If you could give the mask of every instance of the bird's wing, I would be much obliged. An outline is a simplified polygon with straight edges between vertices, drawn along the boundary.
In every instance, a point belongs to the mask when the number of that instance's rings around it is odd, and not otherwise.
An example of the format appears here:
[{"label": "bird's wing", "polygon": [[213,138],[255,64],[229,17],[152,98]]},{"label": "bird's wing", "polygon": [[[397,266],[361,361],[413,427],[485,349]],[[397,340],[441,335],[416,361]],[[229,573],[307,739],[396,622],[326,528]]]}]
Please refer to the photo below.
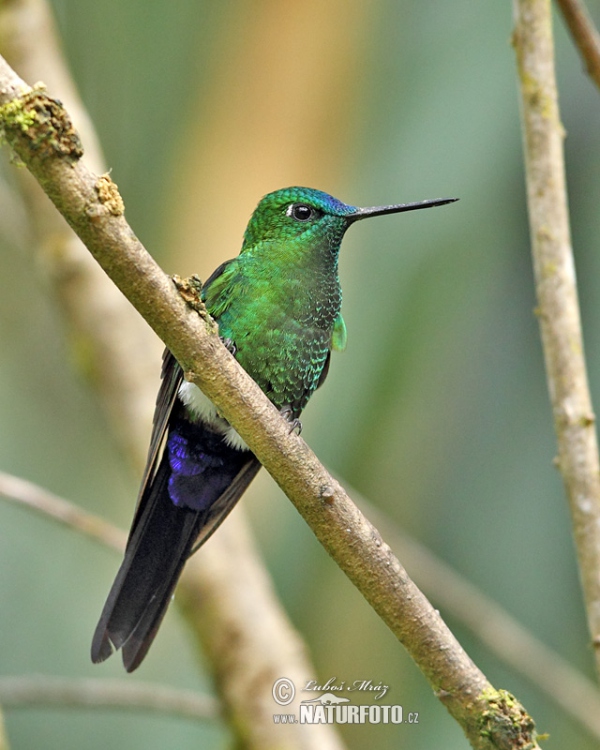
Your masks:
[{"label": "bird's wing", "polygon": [[155,476],[161,451],[163,446],[169,422],[177,396],[178,391],[183,379],[183,372],[179,364],[171,352],[166,348],[163,353],[161,376],[161,384],[157,396],[152,428],[149,450],[138,496],[137,505],[130,533],[131,537],[139,519],[141,512],[142,499],[145,495],[147,488]]},{"label": "bird's wing", "polygon": [[210,315],[217,319],[229,308],[232,300],[231,290],[236,288],[240,281],[240,270],[238,259],[234,258],[223,263],[213,272],[203,285],[202,292],[202,298]]}]

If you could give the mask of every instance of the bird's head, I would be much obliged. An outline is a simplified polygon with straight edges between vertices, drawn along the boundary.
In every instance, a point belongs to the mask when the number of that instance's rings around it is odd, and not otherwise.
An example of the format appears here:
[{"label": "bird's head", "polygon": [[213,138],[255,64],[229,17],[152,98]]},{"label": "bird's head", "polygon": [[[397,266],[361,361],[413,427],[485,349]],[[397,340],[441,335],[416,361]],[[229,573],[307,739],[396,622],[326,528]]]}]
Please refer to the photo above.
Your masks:
[{"label": "bird's head", "polygon": [[290,187],[273,192],[265,196],[259,203],[250,220],[245,233],[242,252],[261,243],[305,244],[322,246],[325,242],[335,253],[339,248],[340,242],[347,228],[356,221],[371,217],[440,205],[451,202],[457,199],[440,199],[415,203],[390,205],[366,208],[359,208],[345,203],[322,191],[303,187]]}]

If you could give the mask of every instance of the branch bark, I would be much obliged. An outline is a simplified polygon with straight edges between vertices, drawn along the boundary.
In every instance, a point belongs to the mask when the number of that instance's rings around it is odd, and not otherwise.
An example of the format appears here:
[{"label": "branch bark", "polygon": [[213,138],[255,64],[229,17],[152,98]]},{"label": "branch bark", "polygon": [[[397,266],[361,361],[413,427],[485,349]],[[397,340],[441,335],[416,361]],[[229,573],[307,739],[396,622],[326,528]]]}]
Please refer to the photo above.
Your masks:
[{"label": "branch bark", "polygon": [[98,262],[171,350],[185,370],[186,377],[201,388],[244,439],[298,509],[322,544],[411,654],[440,699],[463,728],[473,747],[482,749],[519,747],[538,748],[533,720],[510,694],[495,690],[462,649],[441,618],[409,578],[376,529],[361,515],[337,481],[326,472],[302,439],[289,431],[289,426],[220,342],[214,325],[198,305],[199,316],[187,306],[171,282],[149,256],[124,219],[122,201],[108,174],[98,177],[89,171],[81,159],[81,147],[65,111],[41,90],[28,88],[2,59],[0,66],[0,112],[6,138]]},{"label": "branch bark", "polygon": [[595,652],[597,669],[600,673],[600,466],[594,416],[588,385],[568,215],[563,148],[564,132],[560,121],[555,76],[550,0],[515,0],[515,24],[513,38],[519,74],[529,217],[539,320],[550,396],[558,445],[558,466],[561,471],[569,503],[590,632]]}]

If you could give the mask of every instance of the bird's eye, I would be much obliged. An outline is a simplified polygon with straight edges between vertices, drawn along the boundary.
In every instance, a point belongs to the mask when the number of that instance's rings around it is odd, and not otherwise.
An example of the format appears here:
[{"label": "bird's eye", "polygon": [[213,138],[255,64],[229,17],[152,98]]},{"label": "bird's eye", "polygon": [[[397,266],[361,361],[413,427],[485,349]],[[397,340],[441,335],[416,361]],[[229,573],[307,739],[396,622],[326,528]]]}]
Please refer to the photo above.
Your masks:
[{"label": "bird's eye", "polygon": [[290,205],[285,213],[298,221],[305,222],[318,217],[319,213],[316,209],[308,205],[299,203],[295,203]]}]

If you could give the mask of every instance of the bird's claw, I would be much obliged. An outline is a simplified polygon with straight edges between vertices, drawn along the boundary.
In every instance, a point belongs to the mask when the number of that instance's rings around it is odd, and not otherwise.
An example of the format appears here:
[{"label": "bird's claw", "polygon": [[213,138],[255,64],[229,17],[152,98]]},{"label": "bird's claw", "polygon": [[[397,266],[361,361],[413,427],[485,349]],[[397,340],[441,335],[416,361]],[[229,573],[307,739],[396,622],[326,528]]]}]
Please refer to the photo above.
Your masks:
[{"label": "bird's claw", "polygon": [[236,353],[237,352],[237,348],[233,340],[229,338],[221,338],[221,340],[223,344],[233,357]]},{"label": "bird's claw", "polygon": [[302,423],[300,419],[296,418],[294,418],[294,419],[290,421],[290,434],[295,431],[297,435],[300,435],[302,431]]},{"label": "bird's claw", "polygon": [[283,407],[280,411],[283,418],[289,423],[290,427],[290,434],[296,430],[296,434],[300,435],[302,430],[302,423],[300,419],[294,417],[292,407],[288,405]]}]

